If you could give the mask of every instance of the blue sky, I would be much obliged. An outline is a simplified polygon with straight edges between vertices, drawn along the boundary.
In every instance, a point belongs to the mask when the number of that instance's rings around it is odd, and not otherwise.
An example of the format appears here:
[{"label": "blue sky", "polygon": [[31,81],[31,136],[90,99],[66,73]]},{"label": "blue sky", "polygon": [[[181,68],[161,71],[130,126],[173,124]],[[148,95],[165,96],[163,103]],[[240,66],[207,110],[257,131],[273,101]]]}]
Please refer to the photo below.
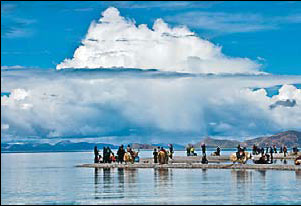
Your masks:
[{"label": "blue sky", "polygon": [[300,39],[301,33],[301,2],[295,2],[9,2],[1,1],[1,66],[8,66],[20,65],[25,67],[52,68],[67,57],[72,57],[74,50],[79,46],[81,41],[85,36],[92,20],[98,20],[101,12],[110,6],[118,8],[122,16],[135,20],[137,24],[146,23],[151,27],[155,19],[161,18],[171,25],[186,25],[201,37],[208,39],[212,42],[223,47],[223,53],[230,56],[248,57],[253,60],[258,60],[263,66],[264,71],[275,74],[301,74],[301,43]]},{"label": "blue sky", "polygon": [[[171,142],[184,144],[199,141],[201,137],[209,136],[242,140],[248,138],[274,134],[285,130],[301,130],[301,55],[301,2],[295,2],[137,2],[58,2],[10,2],[1,1],[1,141],[9,142],[70,139],[74,140],[87,139],[109,143],[131,142],[152,143]],[[286,102],[296,102],[293,105]]]}]

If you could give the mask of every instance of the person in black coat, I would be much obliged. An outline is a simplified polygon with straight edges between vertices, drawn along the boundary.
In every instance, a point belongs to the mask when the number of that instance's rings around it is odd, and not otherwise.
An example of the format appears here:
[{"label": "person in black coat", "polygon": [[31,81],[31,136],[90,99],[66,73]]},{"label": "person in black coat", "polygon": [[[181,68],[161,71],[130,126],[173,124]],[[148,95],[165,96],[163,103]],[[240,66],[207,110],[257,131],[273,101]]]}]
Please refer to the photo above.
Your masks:
[{"label": "person in black coat", "polygon": [[125,151],[123,147],[123,145],[121,145],[118,150],[117,152],[117,156],[118,156],[117,162],[122,164],[124,160],[124,157]]},{"label": "person in black coat", "polygon": [[94,163],[99,163],[99,152],[97,146],[95,146],[94,149],[94,157],[95,155],[94,159]]},{"label": "person in black coat", "polygon": [[154,148],[153,156],[154,160],[154,163],[158,163],[158,153],[156,148]]},{"label": "person in black coat", "polygon": [[203,143],[201,147],[202,148],[202,152],[203,156],[206,156],[206,145]]}]

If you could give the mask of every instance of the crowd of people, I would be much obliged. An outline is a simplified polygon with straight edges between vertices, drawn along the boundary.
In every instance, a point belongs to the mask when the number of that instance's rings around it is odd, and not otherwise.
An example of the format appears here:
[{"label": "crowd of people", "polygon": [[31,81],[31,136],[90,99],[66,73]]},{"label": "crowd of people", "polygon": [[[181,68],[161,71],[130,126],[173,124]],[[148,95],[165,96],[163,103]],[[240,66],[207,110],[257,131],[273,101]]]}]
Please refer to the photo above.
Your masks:
[{"label": "crowd of people", "polygon": [[[118,148],[117,155],[116,157],[113,151],[108,147],[104,147],[103,150],[103,155],[101,155],[99,150],[98,149],[96,145],[94,148],[94,163],[109,163],[116,162],[121,164],[125,162],[129,161],[133,163],[135,162],[139,162],[140,160],[138,153],[133,150],[129,144],[126,149],[125,151],[123,144]],[[174,150],[172,143],[168,146],[168,150],[164,149],[163,147],[159,147],[155,148],[154,149],[153,153],[154,163],[162,163],[162,161],[159,161],[160,157],[160,152],[163,152],[164,156],[164,163],[167,163],[169,158],[173,160],[173,156]]]},{"label": "crowd of people", "polygon": [[130,161],[137,162],[139,162],[139,159],[138,152],[133,151],[130,145],[127,146],[126,150],[125,150],[123,145],[121,145],[118,149],[116,157],[115,155],[109,147],[103,147],[103,155],[101,155],[96,145],[94,148],[94,163],[110,163],[115,162],[120,163],[122,164],[125,160],[125,154],[128,153]]},{"label": "crowd of people", "polygon": [[[257,155],[261,154],[262,156],[266,154],[269,154],[272,158],[273,154],[274,154],[278,153],[278,149],[277,149],[276,145],[263,147],[259,147],[254,144],[252,148],[252,153],[253,155]],[[281,146],[279,150],[279,153],[283,153],[285,158],[287,155],[287,153],[288,151],[286,146]],[[298,148],[294,146],[293,151],[297,150],[298,152]]]},{"label": "crowd of people", "polygon": [[[116,162],[121,164],[128,161],[133,163],[135,162],[139,162],[140,160],[138,153],[133,150],[129,144],[125,150],[123,144],[118,149],[116,156],[109,147],[104,147],[102,155],[100,153],[96,145],[94,151],[94,163],[109,163]],[[255,164],[269,164],[273,163],[273,155],[278,153],[278,149],[276,145],[264,147],[259,147],[254,144],[252,148],[252,155],[260,155],[260,158],[257,160],[253,160]],[[174,149],[172,144],[168,144],[168,149],[161,147],[154,148],[153,153],[153,162],[156,163],[164,164],[168,163],[168,160],[173,158]],[[235,154],[237,159],[242,159],[246,158],[247,151],[247,147],[241,147],[239,144],[237,147],[237,151]],[[204,143],[201,145],[202,157],[201,164],[209,164],[206,155],[206,146]],[[186,148],[187,156],[197,156],[193,145],[189,144]],[[279,154],[283,153],[284,157],[287,157],[288,150],[286,146],[284,146],[279,148]],[[217,147],[215,152],[210,155],[215,156],[221,156],[221,151],[220,147]],[[299,151],[297,147],[293,147],[292,151],[293,155],[297,155]]]},{"label": "crowd of people", "polygon": [[168,163],[169,158],[172,159],[173,159],[173,157],[174,149],[172,144],[168,145],[169,148],[168,151],[162,147],[160,147],[154,148],[153,155],[153,162],[156,163],[164,164]]}]

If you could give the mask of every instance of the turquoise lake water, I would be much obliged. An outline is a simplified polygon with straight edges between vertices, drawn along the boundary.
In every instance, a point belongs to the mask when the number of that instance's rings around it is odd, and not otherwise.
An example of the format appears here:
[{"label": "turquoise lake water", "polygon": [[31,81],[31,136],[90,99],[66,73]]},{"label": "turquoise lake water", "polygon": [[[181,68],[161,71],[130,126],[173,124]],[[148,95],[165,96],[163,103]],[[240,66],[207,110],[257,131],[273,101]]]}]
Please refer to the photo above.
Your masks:
[{"label": "turquoise lake water", "polygon": [[[1,154],[1,204],[301,204],[301,172],[290,171],[256,170],[221,170],[211,169],[207,170],[197,169],[106,169],[76,168],[75,165],[93,162],[93,152],[69,152],[67,153],[21,153]],[[151,151],[140,151],[140,157],[151,157]],[[185,155],[185,151],[176,151],[175,155]],[[283,164],[279,160],[278,164]]]}]

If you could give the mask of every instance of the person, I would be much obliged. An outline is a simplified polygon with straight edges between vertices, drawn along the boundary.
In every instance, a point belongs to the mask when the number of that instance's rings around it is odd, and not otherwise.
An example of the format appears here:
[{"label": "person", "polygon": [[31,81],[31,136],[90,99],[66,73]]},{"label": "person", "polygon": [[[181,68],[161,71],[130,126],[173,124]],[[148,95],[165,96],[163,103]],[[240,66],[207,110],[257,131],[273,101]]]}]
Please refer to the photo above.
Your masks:
[{"label": "person", "polygon": [[242,157],[243,158],[246,156],[245,153],[247,150],[246,146],[245,148],[244,146],[241,151]]},{"label": "person", "polygon": [[118,150],[117,152],[117,156],[118,156],[117,162],[122,164],[124,160],[124,157],[125,151],[123,147],[123,145],[121,145]]},{"label": "person", "polygon": [[269,164],[269,161],[268,163],[269,160],[266,160],[266,156],[262,156],[258,159],[260,160],[253,160],[254,164]]},{"label": "person", "polygon": [[296,145],[294,148],[293,146],[293,155],[297,155],[298,153],[298,149]]},{"label": "person", "polygon": [[256,155],[257,153],[257,148],[255,144],[254,143],[252,150],[253,155]]},{"label": "person", "polygon": [[172,159],[173,158],[174,148],[173,150],[173,145],[171,143],[169,146],[170,158]]},{"label": "person", "polygon": [[275,144],[273,147],[274,153],[277,153],[277,148]]},{"label": "person", "polygon": [[99,152],[97,146],[95,146],[94,149],[94,163],[99,163]]},{"label": "person", "polygon": [[128,145],[127,148],[127,152],[131,153],[132,150],[130,145]]},{"label": "person", "polygon": [[287,147],[285,146],[283,147],[284,157],[286,157],[287,151]]},{"label": "person", "polygon": [[99,163],[105,163],[103,161],[103,157],[99,154]]},{"label": "person", "polygon": [[240,152],[241,148],[240,144],[238,144],[237,148],[237,152]]},{"label": "person", "polygon": [[[257,148],[257,154],[256,152],[257,155],[261,153],[262,153],[262,147],[261,149],[258,145]],[[263,151],[264,153],[264,148]]]},{"label": "person", "polygon": [[273,153],[274,151],[271,145],[270,150],[270,157],[271,163],[273,160]]},{"label": "person", "polygon": [[160,151],[164,152],[165,156],[164,164],[167,164],[168,162],[168,155],[166,150],[162,147],[161,147]]},{"label": "person", "polygon": [[154,158],[154,163],[158,163],[158,153],[156,148],[154,148],[153,156]]},{"label": "person", "polygon": [[110,162],[116,162],[116,158],[113,152],[112,152],[110,156]]},{"label": "person", "polygon": [[109,163],[113,162],[112,161],[111,158],[111,154],[113,153],[110,148],[111,147],[107,147],[107,158]]},{"label": "person", "polygon": [[280,149],[280,153],[283,153],[283,147],[281,145]]},{"label": "person", "polygon": [[105,147],[103,147],[103,163],[107,163],[108,162],[106,158],[107,156],[107,148]]},{"label": "person", "polygon": [[264,148],[262,146],[261,151],[262,152],[260,152],[263,157],[264,153]]},{"label": "person", "polygon": [[190,153],[192,156],[195,156],[194,150],[195,151],[193,146],[191,146]]},{"label": "person", "polygon": [[206,146],[204,142],[201,147],[202,148],[202,152],[203,156],[206,156]]},{"label": "person", "polygon": [[137,154],[134,158],[134,162],[138,162],[137,163],[140,161],[140,157],[138,155],[139,152],[137,152]]},{"label": "person", "polygon": [[186,149],[187,155],[188,156],[190,156],[190,149],[191,151],[190,145],[187,145]]},{"label": "person", "polygon": [[266,146],[266,154],[270,153],[269,152],[269,148],[270,147]]},{"label": "person", "polygon": [[220,156],[220,147],[218,146],[216,150],[216,156]]}]

